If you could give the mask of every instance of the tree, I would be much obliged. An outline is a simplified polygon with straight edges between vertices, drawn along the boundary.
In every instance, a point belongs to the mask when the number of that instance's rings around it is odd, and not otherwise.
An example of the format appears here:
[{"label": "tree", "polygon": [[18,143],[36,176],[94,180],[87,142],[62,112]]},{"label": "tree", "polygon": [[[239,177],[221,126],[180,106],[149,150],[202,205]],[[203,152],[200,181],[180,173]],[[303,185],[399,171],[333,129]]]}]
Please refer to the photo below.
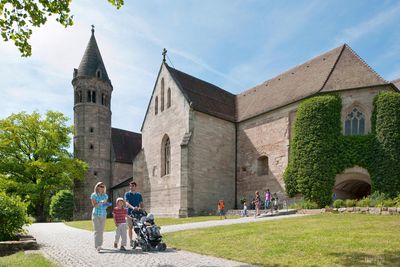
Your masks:
[{"label": "tree", "polygon": [[[31,46],[28,42],[32,33],[32,27],[40,27],[45,24],[50,16],[55,15],[57,22],[66,27],[73,25],[73,15],[70,14],[70,5],[72,0],[55,1],[45,0],[0,0],[0,24],[1,34],[4,41],[12,40],[17,48],[19,49],[23,57],[28,57],[32,55]],[[118,9],[124,4],[124,0],[106,0]]]},{"label": "tree", "polygon": [[45,220],[47,216],[49,203],[51,195],[63,189],[71,189],[75,180],[82,180],[87,169],[87,164],[73,157],[67,150],[71,140],[70,136],[73,132],[72,126],[65,126],[68,119],[63,114],[58,112],[48,111],[43,119],[39,113],[35,112],[28,114],[24,112],[13,114],[5,119],[0,120],[0,188],[10,194],[15,194],[21,196],[23,200],[30,202],[29,211],[35,215],[39,221]]}]

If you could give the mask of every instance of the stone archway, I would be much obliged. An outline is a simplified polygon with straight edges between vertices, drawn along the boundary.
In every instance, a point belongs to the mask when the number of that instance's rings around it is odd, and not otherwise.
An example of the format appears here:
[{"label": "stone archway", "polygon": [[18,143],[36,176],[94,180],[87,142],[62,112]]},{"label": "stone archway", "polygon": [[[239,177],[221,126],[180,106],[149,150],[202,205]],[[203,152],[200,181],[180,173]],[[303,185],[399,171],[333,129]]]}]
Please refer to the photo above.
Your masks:
[{"label": "stone archway", "polygon": [[336,199],[360,199],[367,196],[371,193],[371,181],[370,176],[367,170],[358,166],[346,169],[343,173],[336,175],[335,181],[335,185],[333,191],[336,195]]}]

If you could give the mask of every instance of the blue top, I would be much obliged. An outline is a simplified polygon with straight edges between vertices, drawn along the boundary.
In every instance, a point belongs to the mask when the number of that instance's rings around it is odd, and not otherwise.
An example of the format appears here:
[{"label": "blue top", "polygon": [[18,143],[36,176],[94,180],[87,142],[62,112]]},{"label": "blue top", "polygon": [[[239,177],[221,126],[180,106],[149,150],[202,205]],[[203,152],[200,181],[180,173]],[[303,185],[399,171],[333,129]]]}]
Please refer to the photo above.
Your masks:
[{"label": "blue top", "polygon": [[[99,205],[98,207],[94,207],[92,213],[92,215],[101,217],[105,217],[107,216],[107,212],[106,209],[107,205]],[[92,193],[90,198],[95,200],[96,203],[98,203],[105,200],[108,200],[108,195],[106,194],[100,194]]]},{"label": "blue top", "polygon": [[[139,204],[144,201],[143,200],[142,196],[139,192],[135,192],[135,193],[128,191],[130,192],[126,192],[124,198],[128,203],[134,207],[139,207]],[[128,213],[129,215],[132,211],[132,209],[128,207]]]}]

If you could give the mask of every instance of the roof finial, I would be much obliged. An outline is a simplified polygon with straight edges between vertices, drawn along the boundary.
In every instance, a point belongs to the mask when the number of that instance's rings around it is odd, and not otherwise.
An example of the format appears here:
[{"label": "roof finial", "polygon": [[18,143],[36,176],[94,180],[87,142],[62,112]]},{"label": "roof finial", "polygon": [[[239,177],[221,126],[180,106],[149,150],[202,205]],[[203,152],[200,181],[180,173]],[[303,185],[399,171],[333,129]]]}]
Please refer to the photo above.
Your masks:
[{"label": "roof finial", "polygon": [[92,23],[91,28],[92,28],[91,31],[93,35],[95,30],[94,29],[95,27]]},{"label": "roof finial", "polygon": [[163,57],[163,62],[165,63],[166,62],[166,58],[167,50],[164,48],[162,53]]}]

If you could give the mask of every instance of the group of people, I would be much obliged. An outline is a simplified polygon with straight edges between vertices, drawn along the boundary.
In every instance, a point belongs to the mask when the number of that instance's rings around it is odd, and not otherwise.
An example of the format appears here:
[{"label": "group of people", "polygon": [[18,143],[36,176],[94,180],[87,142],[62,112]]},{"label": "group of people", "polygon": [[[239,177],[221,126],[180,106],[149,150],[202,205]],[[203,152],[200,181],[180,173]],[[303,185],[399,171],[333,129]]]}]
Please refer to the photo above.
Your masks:
[{"label": "group of people", "polygon": [[[116,232],[114,244],[114,248],[118,248],[119,239],[121,241],[120,250],[126,250],[127,240],[127,236],[126,225],[128,225],[128,234],[131,246],[133,243],[132,235],[133,237],[133,218],[127,215],[132,213],[132,211],[140,209],[144,210],[144,207],[142,195],[136,191],[137,184],[134,182],[129,183],[130,190],[124,194],[124,198],[120,197],[116,199],[116,205],[113,211],[114,222],[116,227]],[[92,219],[94,231],[94,241],[96,250],[100,253],[103,243],[103,236],[108,207],[113,206],[108,200],[108,196],[106,193],[106,185],[102,182],[98,182],[95,186],[90,198],[93,207],[92,214]]]},{"label": "group of people", "polygon": [[[271,214],[273,211],[273,209],[277,209],[278,199],[278,197],[276,193],[272,194],[271,193],[269,189],[266,189],[265,194],[264,209],[266,210],[271,209]],[[255,191],[255,196],[253,199],[251,203],[252,204],[254,205],[255,213],[255,217],[260,216],[260,211],[262,208],[262,202],[261,197],[259,191]],[[247,202],[245,201],[244,200],[243,205],[242,216],[247,217],[248,215],[248,211]]]},{"label": "group of people", "polygon": [[[274,209],[277,209],[278,201],[278,197],[276,193],[272,194],[271,193],[269,189],[266,189],[265,194],[264,209],[266,210],[270,209],[272,214]],[[262,207],[262,202],[259,191],[255,191],[255,196],[252,201],[251,204],[253,204],[255,209],[255,217],[260,216],[260,211]],[[219,200],[217,206],[218,214],[222,220],[223,216],[226,220],[225,209],[225,204],[223,200]],[[241,214],[244,218],[248,216],[248,208],[247,203],[245,200],[243,203],[243,208]]]}]

